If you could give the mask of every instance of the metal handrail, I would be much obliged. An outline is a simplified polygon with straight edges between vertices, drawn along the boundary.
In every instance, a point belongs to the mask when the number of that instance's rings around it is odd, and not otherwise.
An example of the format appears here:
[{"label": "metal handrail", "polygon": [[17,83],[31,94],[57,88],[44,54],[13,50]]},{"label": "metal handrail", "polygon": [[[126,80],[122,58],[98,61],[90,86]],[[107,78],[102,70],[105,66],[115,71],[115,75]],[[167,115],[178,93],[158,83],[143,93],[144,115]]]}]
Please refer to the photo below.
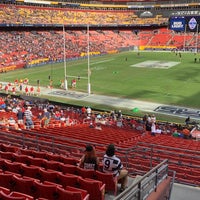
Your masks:
[{"label": "metal handrail", "polygon": [[[156,190],[158,186],[164,179],[168,177],[168,163],[167,165],[168,160],[166,158],[165,160],[152,169],[147,173],[143,176],[141,177],[123,192],[113,199],[116,200],[137,200],[146,199],[150,193],[154,190],[156,191]],[[145,191],[145,188],[147,188],[147,192],[143,192]]]}]

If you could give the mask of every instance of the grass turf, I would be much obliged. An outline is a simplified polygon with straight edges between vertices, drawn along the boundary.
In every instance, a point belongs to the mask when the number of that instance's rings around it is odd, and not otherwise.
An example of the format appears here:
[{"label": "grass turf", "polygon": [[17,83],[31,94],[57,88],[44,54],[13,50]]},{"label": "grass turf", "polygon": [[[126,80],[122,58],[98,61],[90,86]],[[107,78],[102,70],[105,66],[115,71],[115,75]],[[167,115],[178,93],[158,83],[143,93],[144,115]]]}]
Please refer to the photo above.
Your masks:
[{"label": "grass turf", "polygon": [[[200,92],[199,86],[200,80],[200,65],[199,58],[200,56],[193,53],[182,53],[181,60],[179,56],[172,52],[141,52],[138,56],[138,52],[129,51],[121,53],[90,58],[91,82],[91,89],[92,93],[101,94],[148,101],[174,105],[178,105],[196,108],[200,108],[199,102]],[[38,79],[42,85],[46,87],[49,83],[49,75],[53,81],[53,87],[59,87],[59,81],[64,79],[64,66],[62,62],[57,64],[50,64],[38,67],[18,70],[0,74],[0,81],[9,81],[14,82],[15,79],[21,79],[28,78],[31,84],[36,85]],[[77,86],[76,90],[87,92],[87,88],[88,80],[83,78],[87,76],[88,60],[86,59],[81,60],[71,61],[67,62],[66,68],[68,79],[68,84],[70,84],[72,79],[70,76],[80,76],[81,80],[77,82]],[[166,62],[172,61],[181,63],[167,69],[154,68],[154,66],[148,67],[132,67],[132,65],[146,61],[153,61],[151,60]],[[195,57],[197,57],[197,63],[193,62]]]}]

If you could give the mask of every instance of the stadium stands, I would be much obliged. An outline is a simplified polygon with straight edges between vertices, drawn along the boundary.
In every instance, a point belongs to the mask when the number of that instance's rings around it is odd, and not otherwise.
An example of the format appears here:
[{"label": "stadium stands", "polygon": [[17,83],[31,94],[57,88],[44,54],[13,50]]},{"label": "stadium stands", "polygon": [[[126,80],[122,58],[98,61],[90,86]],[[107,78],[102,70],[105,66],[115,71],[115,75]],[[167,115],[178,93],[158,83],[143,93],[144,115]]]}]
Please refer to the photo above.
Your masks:
[{"label": "stadium stands", "polygon": [[[90,128],[87,122],[83,123],[84,117],[74,110],[64,110],[65,117],[69,115],[74,122],[73,126],[67,127],[57,120],[51,120],[49,126],[44,129],[41,121],[34,119],[34,128],[30,130],[21,127],[22,130],[16,130],[8,126],[1,128],[0,142],[5,143],[0,145],[0,199],[57,199],[82,200],[97,199],[101,200],[105,199],[105,192],[112,192],[117,196],[117,182],[110,175],[97,171],[86,171],[77,167],[77,163],[82,155],[85,144],[90,143],[95,145],[100,161],[105,151],[105,146],[110,143],[116,144],[118,154],[131,176],[143,175],[167,158],[171,177],[173,174],[171,170],[176,171],[176,182],[197,186],[200,186],[200,144],[191,139],[175,138],[170,134],[163,134],[152,137],[150,133],[138,130],[132,126],[124,120],[124,127],[119,129],[114,121],[111,126],[103,124],[101,132]],[[0,71],[4,72],[22,67],[29,67],[43,63],[54,62],[62,62],[64,57],[63,46],[63,36],[65,36],[67,58],[83,57],[87,55],[87,34],[85,24],[106,26],[102,29],[90,29],[90,55],[97,55],[107,53],[115,53],[124,49],[128,50],[135,47],[146,46],[150,49],[155,49],[170,45],[174,48],[195,48],[197,38],[192,34],[177,34],[165,28],[157,26],[166,23],[168,19],[160,15],[150,18],[139,18],[133,10],[92,10],[84,9],[84,10],[11,5],[0,5],[0,23],[4,26],[8,24],[23,27],[30,26],[34,27],[20,30],[10,27],[9,31],[1,30],[1,44]],[[64,35],[62,29],[64,25],[81,26],[82,28],[66,30]],[[7,119],[11,117],[16,118],[15,114],[10,111],[3,112],[1,116]],[[119,26],[125,27],[131,25],[136,25],[137,31],[131,28],[110,29],[109,26]],[[152,28],[140,28],[141,25],[157,25]],[[41,110],[34,106],[33,111],[36,116]],[[48,29],[40,28],[44,25],[50,25]],[[114,2],[126,2],[126,0],[118,1]],[[39,26],[38,30],[33,25]]]}]

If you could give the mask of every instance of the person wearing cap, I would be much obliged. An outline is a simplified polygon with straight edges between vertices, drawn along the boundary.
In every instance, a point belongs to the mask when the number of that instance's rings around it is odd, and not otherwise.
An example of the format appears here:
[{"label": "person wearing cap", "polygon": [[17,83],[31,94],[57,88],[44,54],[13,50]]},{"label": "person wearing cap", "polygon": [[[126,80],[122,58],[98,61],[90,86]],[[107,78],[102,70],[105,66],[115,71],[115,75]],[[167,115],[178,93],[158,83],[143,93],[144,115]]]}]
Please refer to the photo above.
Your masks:
[{"label": "person wearing cap", "polygon": [[79,167],[86,169],[91,169],[98,170],[99,162],[99,160],[97,156],[96,157],[96,152],[93,146],[91,145],[87,145],[85,151],[85,153],[80,160],[79,165]]},{"label": "person wearing cap", "polygon": [[103,167],[103,172],[108,173],[112,173],[114,177],[117,177],[118,183],[120,180],[121,186],[120,192],[124,191],[126,189],[128,181],[128,171],[125,169],[123,169],[123,164],[121,162],[120,158],[118,158],[115,154],[115,146],[113,144],[109,144],[111,145],[108,145],[107,149],[102,161]]}]

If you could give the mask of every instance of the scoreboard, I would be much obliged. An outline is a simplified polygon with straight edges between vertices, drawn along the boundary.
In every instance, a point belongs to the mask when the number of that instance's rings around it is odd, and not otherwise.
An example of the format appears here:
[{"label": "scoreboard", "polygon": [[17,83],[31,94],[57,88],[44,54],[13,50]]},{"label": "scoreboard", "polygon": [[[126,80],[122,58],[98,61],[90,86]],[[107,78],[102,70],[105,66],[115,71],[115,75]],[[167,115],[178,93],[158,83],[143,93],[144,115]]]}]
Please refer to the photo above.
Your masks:
[{"label": "scoreboard", "polygon": [[184,17],[178,16],[172,16],[174,17],[170,17],[169,22],[169,29],[179,32],[200,32],[200,16],[182,16]]}]

